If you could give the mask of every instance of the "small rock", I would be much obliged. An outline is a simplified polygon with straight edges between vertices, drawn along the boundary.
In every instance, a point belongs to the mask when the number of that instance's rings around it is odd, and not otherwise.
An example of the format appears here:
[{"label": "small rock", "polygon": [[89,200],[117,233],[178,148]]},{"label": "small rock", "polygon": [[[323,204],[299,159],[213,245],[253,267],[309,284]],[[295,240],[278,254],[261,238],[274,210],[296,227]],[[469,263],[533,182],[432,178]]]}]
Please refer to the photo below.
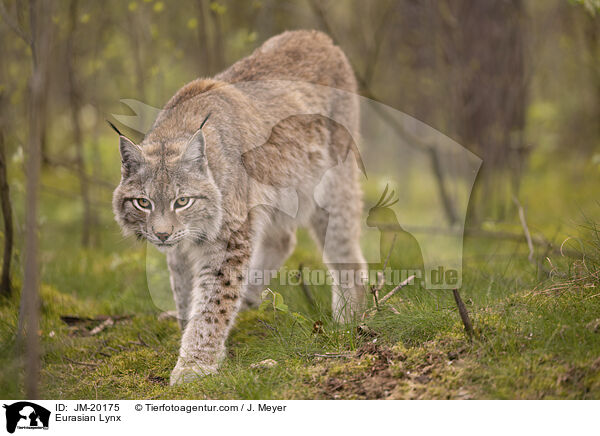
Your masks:
[{"label": "small rock", "polygon": [[278,365],[278,362],[272,359],[266,359],[262,361],[257,363],[255,363],[250,365],[250,368],[254,369],[259,368],[270,368]]}]

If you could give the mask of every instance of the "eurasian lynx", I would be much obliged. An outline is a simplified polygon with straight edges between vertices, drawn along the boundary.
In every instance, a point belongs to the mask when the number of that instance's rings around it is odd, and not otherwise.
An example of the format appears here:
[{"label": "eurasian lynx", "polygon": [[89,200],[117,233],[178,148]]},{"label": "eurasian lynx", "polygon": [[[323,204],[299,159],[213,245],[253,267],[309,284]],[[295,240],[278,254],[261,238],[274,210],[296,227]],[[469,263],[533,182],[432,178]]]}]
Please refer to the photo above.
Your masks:
[{"label": "eurasian lynx", "polygon": [[[213,79],[198,79],[184,86],[168,102],[139,146],[121,135],[122,178],[113,198],[114,214],[124,233],[141,237],[166,252],[172,288],[183,333],[179,358],[171,376],[171,384],[186,382],[216,371],[225,354],[225,341],[242,303],[256,304],[273,271],[278,270],[294,249],[296,226],[308,226],[322,250],[326,264],[332,271],[334,262],[364,274],[366,266],[359,244],[362,203],[357,163],[346,157],[356,149],[352,137],[357,138],[359,121],[355,78],[345,56],[326,35],[315,31],[293,31],[271,38],[247,58],[241,60]],[[361,283],[337,283],[333,290],[333,313],[345,322],[363,306],[365,290]],[[298,213],[293,217],[270,205],[287,202],[289,191],[297,193]],[[263,284],[247,283],[248,271],[264,271]]]}]

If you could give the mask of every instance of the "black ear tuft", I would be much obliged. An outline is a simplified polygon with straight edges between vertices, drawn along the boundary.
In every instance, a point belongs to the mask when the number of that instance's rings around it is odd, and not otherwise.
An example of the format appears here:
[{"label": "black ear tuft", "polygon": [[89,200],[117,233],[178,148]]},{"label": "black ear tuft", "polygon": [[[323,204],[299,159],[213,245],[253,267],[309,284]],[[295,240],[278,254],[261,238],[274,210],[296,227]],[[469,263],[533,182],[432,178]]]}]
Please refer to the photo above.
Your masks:
[{"label": "black ear tuft", "polygon": [[208,120],[211,114],[212,113],[208,113],[208,114],[205,118],[201,124],[199,129],[201,130],[204,126],[205,124]]},{"label": "black ear tuft", "polygon": [[124,136],[113,123],[108,120],[106,120],[107,122],[114,131],[120,136]]}]

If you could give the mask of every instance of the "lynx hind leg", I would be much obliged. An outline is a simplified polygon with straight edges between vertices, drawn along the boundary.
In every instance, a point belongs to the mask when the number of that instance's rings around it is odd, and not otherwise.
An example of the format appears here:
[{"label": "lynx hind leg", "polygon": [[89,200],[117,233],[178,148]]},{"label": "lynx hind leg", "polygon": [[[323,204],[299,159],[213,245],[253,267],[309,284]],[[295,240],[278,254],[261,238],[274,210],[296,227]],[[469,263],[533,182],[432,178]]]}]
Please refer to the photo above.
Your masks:
[{"label": "lynx hind leg", "polygon": [[354,159],[350,158],[328,171],[315,190],[314,197],[318,206],[312,216],[310,224],[313,236],[317,243],[323,249],[323,260],[332,275],[334,284],[332,288],[332,307],[334,319],[338,320],[343,323],[349,322],[364,309],[365,297],[365,287],[362,280],[367,278],[367,265],[360,247],[360,222],[362,209],[361,192],[356,172],[357,168]]},{"label": "lynx hind leg", "polygon": [[253,251],[250,262],[250,270],[248,276],[248,284],[245,291],[242,309],[257,307],[261,301],[261,292],[267,287],[274,276],[294,250],[296,243],[296,230],[294,226],[284,222],[281,220],[273,220],[273,224],[267,226]]}]

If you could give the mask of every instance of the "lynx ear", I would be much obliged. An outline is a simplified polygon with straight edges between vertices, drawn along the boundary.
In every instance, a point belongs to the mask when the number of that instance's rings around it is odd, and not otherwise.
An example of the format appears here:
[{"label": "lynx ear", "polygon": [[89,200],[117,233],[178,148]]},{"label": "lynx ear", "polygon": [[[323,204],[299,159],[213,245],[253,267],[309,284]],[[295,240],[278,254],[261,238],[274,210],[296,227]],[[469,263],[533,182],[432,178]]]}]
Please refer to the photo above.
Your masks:
[{"label": "lynx ear", "polygon": [[185,162],[202,165],[204,164],[206,158],[205,153],[205,140],[204,135],[201,128],[192,136],[187,145],[185,150],[181,156],[181,160]]},{"label": "lynx ear", "polygon": [[182,161],[194,164],[203,168],[205,164],[206,160],[205,147],[205,138],[202,129],[212,113],[209,113],[203,121],[200,126],[200,127],[194,134],[188,143],[185,150],[182,155],[181,158]]},{"label": "lynx ear", "polygon": [[120,139],[119,146],[121,156],[122,168],[122,173],[123,177],[127,177],[136,171],[143,162],[142,151],[140,147],[124,136],[120,134],[119,141]]}]

